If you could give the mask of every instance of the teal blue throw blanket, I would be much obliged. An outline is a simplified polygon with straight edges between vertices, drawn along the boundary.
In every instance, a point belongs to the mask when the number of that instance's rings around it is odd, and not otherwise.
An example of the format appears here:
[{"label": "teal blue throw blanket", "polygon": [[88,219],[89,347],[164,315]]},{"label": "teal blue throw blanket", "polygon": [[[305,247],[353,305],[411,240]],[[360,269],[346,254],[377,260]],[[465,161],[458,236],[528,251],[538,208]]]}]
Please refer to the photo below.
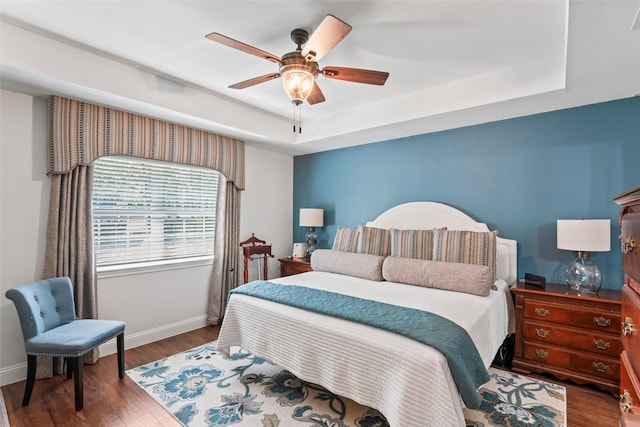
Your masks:
[{"label": "teal blue throw blanket", "polygon": [[230,291],[230,296],[235,293],[247,295],[283,304],[384,329],[407,337],[430,346],[442,353],[447,360],[458,389],[466,406],[473,409],[478,408],[481,402],[477,389],[491,379],[477,350],[466,330],[449,320],[433,313],[340,294],[301,286],[281,285],[266,281],[254,281]]}]

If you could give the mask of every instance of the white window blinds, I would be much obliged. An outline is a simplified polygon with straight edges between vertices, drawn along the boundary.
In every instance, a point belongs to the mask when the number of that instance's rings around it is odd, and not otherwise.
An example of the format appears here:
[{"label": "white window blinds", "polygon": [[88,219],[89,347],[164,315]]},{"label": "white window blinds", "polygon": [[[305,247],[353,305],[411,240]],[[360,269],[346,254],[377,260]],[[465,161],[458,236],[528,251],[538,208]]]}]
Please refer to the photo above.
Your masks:
[{"label": "white window blinds", "polygon": [[94,182],[92,199],[95,254],[97,267],[207,256],[213,256],[219,176],[217,170],[135,158],[110,156],[97,159],[94,164]]}]

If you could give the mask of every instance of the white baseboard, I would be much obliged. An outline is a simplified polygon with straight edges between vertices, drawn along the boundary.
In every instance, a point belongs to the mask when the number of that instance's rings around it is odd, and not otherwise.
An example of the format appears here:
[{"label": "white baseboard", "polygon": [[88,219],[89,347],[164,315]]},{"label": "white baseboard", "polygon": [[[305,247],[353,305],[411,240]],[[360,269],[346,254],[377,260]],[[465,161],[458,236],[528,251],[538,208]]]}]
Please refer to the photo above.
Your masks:
[{"label": "white baseboard", "polygon": [[[206,314],[195,318],[189,319],[171,324],[148,330],[128,335],[125,328],[125,350],[154,342],[187,332],[203,327],[207,326],[206,319]],[[115,338],[99,346],[101,356],[117,353]]]},{"label": "white baseboard", "polygon": [[21,381],[26,379],[27,369],[27,365],[26,361],[20,364],[14,365],[4,368],[0,370],[0,386],[4,386],[10,384]]},{"label": "white baseboard", "polygon": [[[125,328],[125,349],[133,348],[171,337],[203,327],[207,326],[205,314],[204,315],[148,330],[131,334],[127,334]],[[26,360],[24,363],[13,365],[0,370],[0,387],[24,380],[26,379],[27,369]],[[117,351],[115,338],[99,346],[100,354],[102,356],[116,353]]]}]

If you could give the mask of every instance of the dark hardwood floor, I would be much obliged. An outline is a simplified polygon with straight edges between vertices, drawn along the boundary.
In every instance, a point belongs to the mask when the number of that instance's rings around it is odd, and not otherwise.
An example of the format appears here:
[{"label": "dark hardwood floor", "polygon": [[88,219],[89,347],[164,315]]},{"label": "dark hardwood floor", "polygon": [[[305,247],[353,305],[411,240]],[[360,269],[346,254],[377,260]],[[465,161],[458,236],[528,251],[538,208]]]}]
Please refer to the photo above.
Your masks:
[{"label": "dark hardwood floor", "polygon": [[[148,395],[126,376],[120,381],[117,375],[117,362],[115,354],[104,357],[95,365],[86,365],[84,373],[84,409],[78,412],[74,411],[73,381],[59,375],[53,379],[37,380],[29,406],[21,407],[25,381],[2,387],[10,424],[13,427],[116,426],[181,426]],[[618,427],[619,409],[617,399],[610,394],[587,387],[579,386],[545,377],[539,377],[547,381],[559,382],[567,387],[568,427]],[[206,327],[151,344],[127,350],[125,356],[127,370],[217,339],[219,329],[215,327]]]}]

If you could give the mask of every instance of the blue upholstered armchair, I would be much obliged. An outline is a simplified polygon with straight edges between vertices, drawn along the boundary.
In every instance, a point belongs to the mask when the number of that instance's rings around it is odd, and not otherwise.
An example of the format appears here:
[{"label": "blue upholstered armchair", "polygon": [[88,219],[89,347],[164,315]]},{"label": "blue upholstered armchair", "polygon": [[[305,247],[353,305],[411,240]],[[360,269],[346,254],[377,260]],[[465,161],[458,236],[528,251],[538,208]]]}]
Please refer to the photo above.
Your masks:
[{"label": "blue upholstered armchair", "polygon": [[35,381],[37,356],[64,357],[67,367],[67,378],[74,376],[75,402],[75,410],[81,410],[83,406],[83,355],[99,345],[117,336],[118,372],[120,378],[124,377],[124,335],[125,323],[120,321],[87,319],[76,319],[75,307],[71,280],[67,277],[60,277],[23,284],[6,292],[6,297],[13,301],[18,314],[23,334],[28,361],[27,380],[22,405],[26,406],[29,402]]}]

